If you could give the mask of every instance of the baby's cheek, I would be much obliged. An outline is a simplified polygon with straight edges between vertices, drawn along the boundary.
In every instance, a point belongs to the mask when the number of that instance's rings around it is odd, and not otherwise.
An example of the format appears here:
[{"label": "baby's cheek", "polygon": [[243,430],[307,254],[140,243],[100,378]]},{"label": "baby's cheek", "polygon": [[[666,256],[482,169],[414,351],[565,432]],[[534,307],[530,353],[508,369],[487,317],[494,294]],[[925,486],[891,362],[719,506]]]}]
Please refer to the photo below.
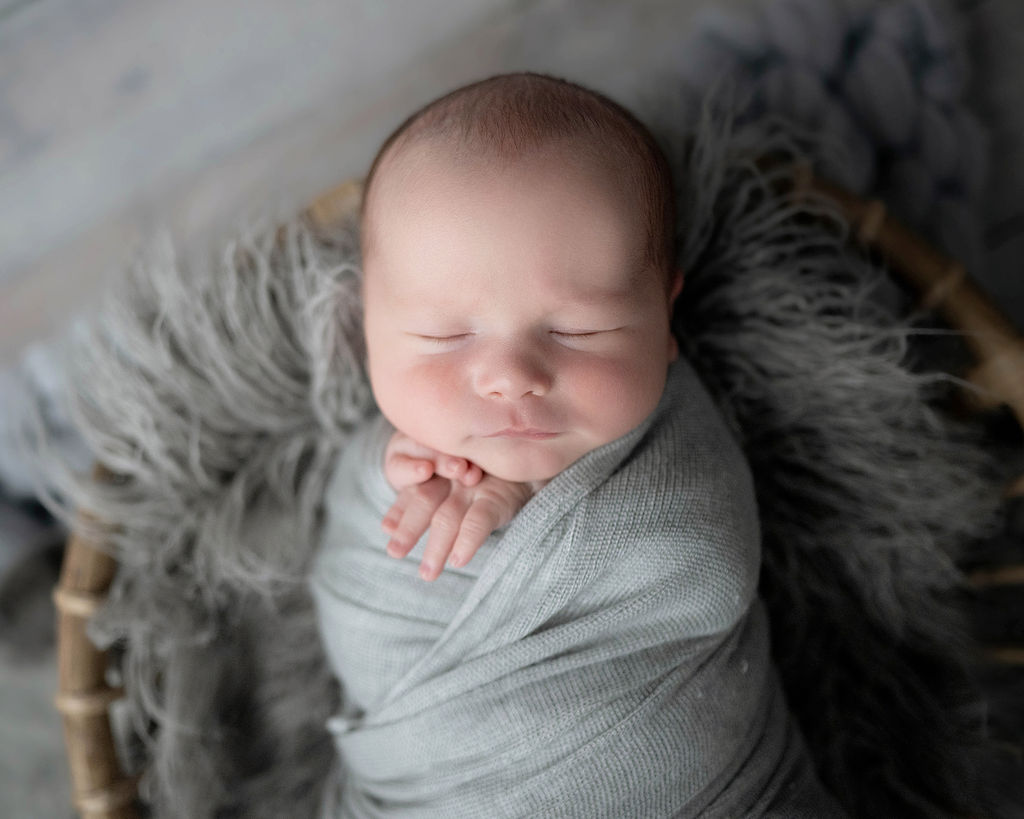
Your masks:
[{"label": "baby's cheek", "polygon": [[439,360],[428,360],[407,365],[396,370],[390,379],[392,388],[386,397],[382,395],[378,398],[382,411],[396,427],[425,445],[444,451],[450,443],[450,436],[458,425],[458,407],[460,391],[458,371]]},{"label": "baby's cheek", "polygon": [[602,433],[607,442],[627,432],[639,424],[656,407],[664,387],[665,376],[650,369],[638,366],[636,362],[622,359],[594,360],[584,366],[578,366],[568,371],[577,404],[593,420],[595,431]]},{"label": "baby's cheek", "polygon": [[422,362],[408,369],[406,375],[410,389],[416,400],[423,402],[423,409],[429,412],[436,410],[451,411],[456,407],[460,393],[460,370],[441,357],[437,357]]}]

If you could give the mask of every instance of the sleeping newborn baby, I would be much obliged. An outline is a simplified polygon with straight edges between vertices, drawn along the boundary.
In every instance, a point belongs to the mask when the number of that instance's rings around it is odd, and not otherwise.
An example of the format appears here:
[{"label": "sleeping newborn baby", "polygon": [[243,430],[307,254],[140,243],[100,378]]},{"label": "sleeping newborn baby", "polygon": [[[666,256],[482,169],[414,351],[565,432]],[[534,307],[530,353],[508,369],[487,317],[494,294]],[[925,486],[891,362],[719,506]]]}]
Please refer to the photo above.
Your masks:
[{"label": "sleeping newborn baby", "polygon": [[669,319],[683,280],[673,259],[673,193],[666,160],[645,128],[620,106],[579,86],[537,74],[503,75],[457,90],[413,115],[384,143],[367,178],[361,224],[365,332],[371,385],[380,412],[355,433],[342,454],[327,493],[324,539],[310,578],[326,652],[342,688],[342,710],[329,721],[339,760],[324,799],[325,817],[499,817],[837,816],[841,813],[816,779],[770,663],[767,624],[757,595],[759,536],[755,498],[744,458],[691,367],[679,356]]}]

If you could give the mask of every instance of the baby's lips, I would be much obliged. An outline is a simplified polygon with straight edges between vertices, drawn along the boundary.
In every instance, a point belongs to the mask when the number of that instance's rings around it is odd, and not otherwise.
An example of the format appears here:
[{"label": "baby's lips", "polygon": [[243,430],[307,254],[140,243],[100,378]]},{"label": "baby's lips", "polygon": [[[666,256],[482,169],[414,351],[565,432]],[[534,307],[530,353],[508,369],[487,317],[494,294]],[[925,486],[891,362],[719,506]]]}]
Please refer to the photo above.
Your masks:
[{"label": "baby's lips", "polygon": [[557,436],[558,433],[547,429],[535,427],[510,427],[497,431],[485,437],[492,438],[523,438],[531,440],[545,440]]}]

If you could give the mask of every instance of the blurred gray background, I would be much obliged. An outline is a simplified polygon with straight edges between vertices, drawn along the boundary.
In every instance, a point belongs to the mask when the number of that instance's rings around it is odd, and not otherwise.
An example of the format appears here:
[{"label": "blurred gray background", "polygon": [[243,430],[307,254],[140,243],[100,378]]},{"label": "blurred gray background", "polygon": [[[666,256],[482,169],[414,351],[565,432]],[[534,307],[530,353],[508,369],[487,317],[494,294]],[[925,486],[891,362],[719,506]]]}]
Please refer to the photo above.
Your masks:
[{"label": "blurred gray background", "polygon": [[[188,250],[206,246],[250,216],[290,212],[330,186],[364,172],[379,142],[413,109],[454,86],[498,72],[525,68],[553,73],[596,87],[628,105],[654,77],[669,73],[700,6],[741,9],[755,0],[437,0],[279,0],[0,0],[0,370],[15,363],[33,341],[47,340],[93,303],[106,283],[156,229],[169,226]],[[985,220],[991,245],[981,280],[1011,309],[1024,307],[1024,197],[1024,4],[1018,0],[959,1],[974,69],[970,102],[990,128],[996,162]],[[51,650],[29,660],[0,658],[0,814],[6,817],[64,817],[72,814],[59,722],[51,706],[57,677]]]},{"label": "blurred gray background", "polygon": [[[44,337],[95,296],[105,275],[123,263],[131,248],[160,224],[197,243],[268,207],[289,210],[340,180],[363,173],[383,137],[418,105],[459,84],[494,73],[525,68],[562,74],[627,100],[654,70],[670,67],[696,0],[443,0],[436,2],[369,0],[21,0],[0,0],[0,362],[10,363],[29,340]],[[717,5],[743,6],[742,0]]]}]

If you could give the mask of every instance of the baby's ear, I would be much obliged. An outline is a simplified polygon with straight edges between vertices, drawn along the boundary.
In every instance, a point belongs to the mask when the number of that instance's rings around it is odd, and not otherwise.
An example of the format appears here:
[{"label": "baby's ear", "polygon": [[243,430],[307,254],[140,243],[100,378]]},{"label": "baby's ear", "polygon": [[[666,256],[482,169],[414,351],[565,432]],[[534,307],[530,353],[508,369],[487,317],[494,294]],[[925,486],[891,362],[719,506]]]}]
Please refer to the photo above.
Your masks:
[{"label": "baby's ear", "polygon": [[680,293],[684,283],[685,276],[684,271],[680,268],[675,271],[672,275],[672,283],[670,297],[670,304],[673,304]]},{"label": "baby's ear", "polygon": [[669,302],[668,301],[670,325],[668,335],[668,360],[671,362],[676,360],[679,355],[679,349],[678,342],[672,330],[671,325],[672,316],[674,308],[674,304],[682,289],[685,277],[682,269],[677,269],[672,275],[672,281]]}]

